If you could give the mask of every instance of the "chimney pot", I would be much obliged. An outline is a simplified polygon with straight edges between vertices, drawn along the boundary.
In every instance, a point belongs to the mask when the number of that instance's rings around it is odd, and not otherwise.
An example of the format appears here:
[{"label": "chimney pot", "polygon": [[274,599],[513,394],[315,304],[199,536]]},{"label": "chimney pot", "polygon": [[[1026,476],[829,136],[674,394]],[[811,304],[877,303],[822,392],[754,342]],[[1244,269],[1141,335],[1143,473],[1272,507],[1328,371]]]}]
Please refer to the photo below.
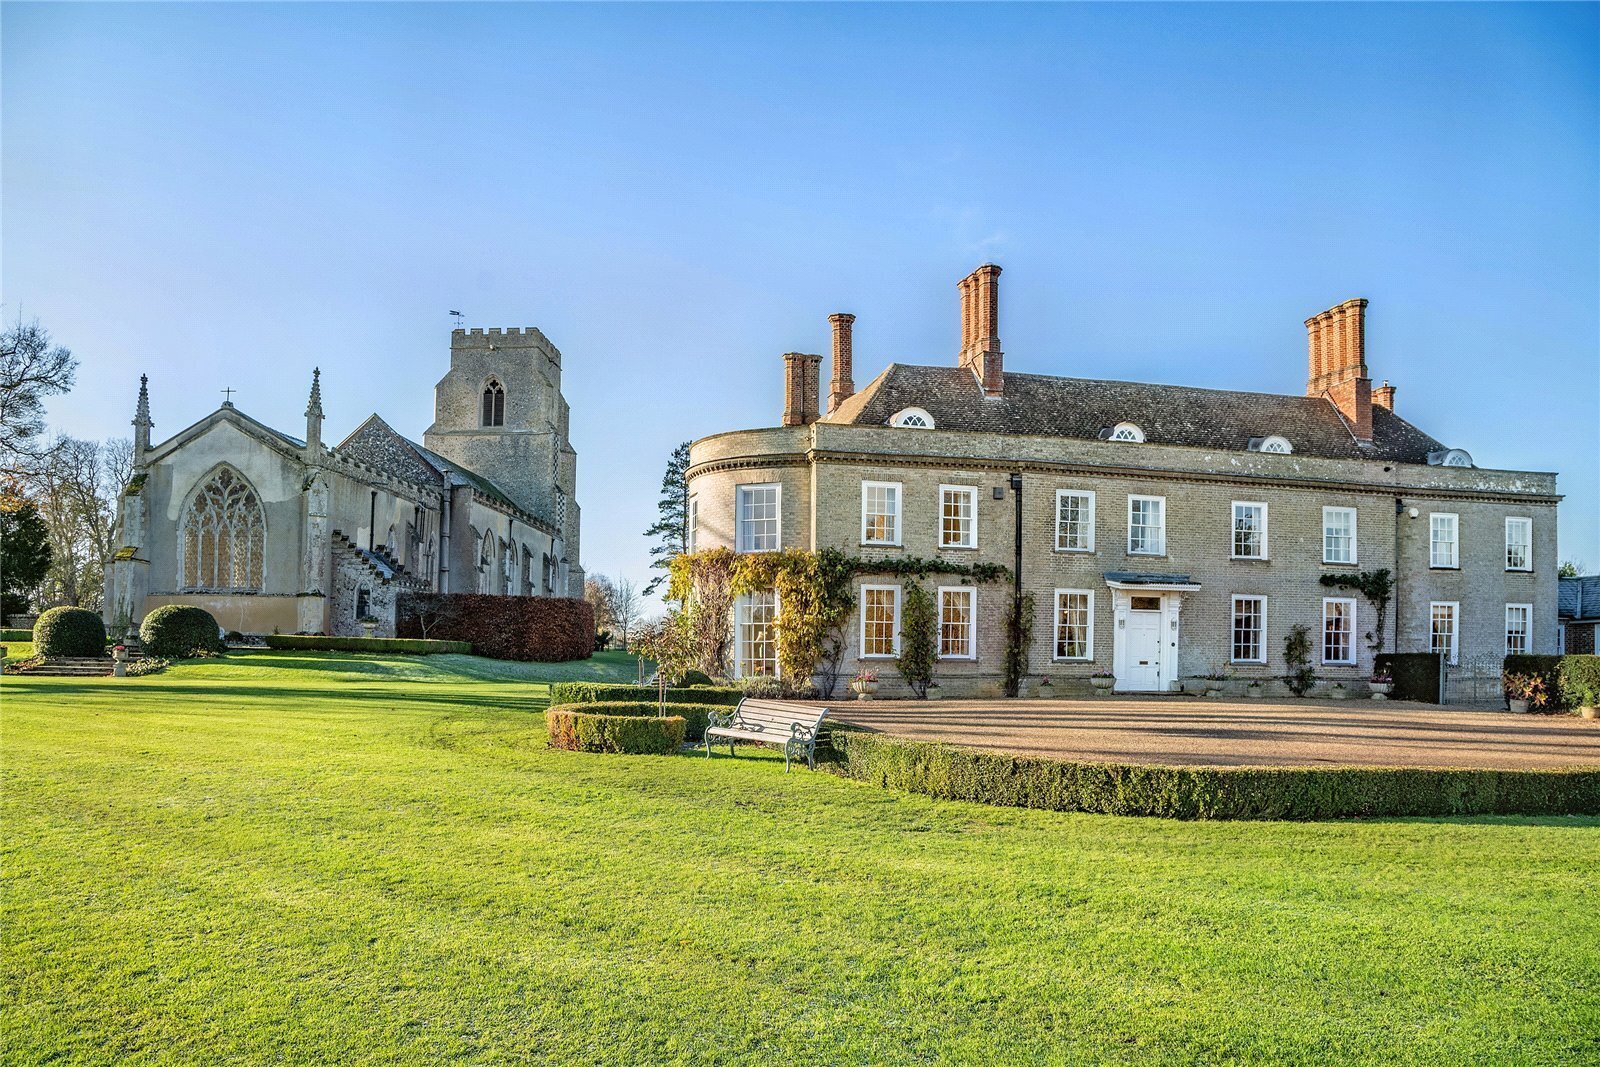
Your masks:
[{"label": "chimney pot", "polygon": [[[1344,302],[1307,320],[1309,360],[1307,396],[1324,396],[1337,407],[1359,441],[1371,441],[1371,405],[1382,401],[1372,388],[1365,360],[1365,310],[1369,301],[1360,297]],[[1388,405],[1392,405],[1393,391],[1386,383]]]},{"label": "chimney pot", "polygon": [[853,323],[856,316],[846,313],[838,313],[828,316],[832,326],[832,336],[831,379],[828,410],[831,414],[840,404],[854,394],[853,373]]},{"label": "chimney pot", "polygon": [[959,363],[973,372],[986,396],[997,397],[1004,394],[1003,360],[998,331],[998,278],[1002,270],[998,265],[986,262],[959,283],[962,307],[962,346]]}]

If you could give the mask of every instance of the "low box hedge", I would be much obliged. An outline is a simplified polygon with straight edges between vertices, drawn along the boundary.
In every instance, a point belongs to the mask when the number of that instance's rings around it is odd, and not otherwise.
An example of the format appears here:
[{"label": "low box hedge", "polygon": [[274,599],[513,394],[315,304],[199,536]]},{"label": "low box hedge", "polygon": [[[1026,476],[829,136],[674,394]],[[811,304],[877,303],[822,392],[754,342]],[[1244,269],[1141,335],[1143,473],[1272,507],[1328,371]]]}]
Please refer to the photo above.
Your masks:
[{"label": "low box hedge", "polygon": [[382,638],[287,635],[269,635],[264,639],[268,648],[325,651],[360,652],[381,652],[416,655],[447,654],[470,654],[473,648],[469,642],[405,638]]},{"label": "low box hedge", "polygon": [[6,628],[0,628],[0,642],[13,643],[32,643],[34,632],[30,629]]},{"label": "low box hedge", "polygon": [[1393,688],[1389,695],[1391,699],[1439,704],[1440,654],[1429,653],[1380,653],[1375,657],[1374,666],[1375,672],[1388,670],[1393,680]]},{"label": "low box hedge", "polygon": [[674,753],[684,742],[686,722],[682,716],[628,715],[596,711],[597,705],[584,704],[551,707],[545,714],[550,747],[574,751],[632,754],[662,755]]},{"label": "low box hedge", "polygon": [[[692,703],[668,703],[666,707],[667,715],[681,717],[685,722],[684,739],[691,742],[701,742],[711,713],[725,713],[730,709],[725,705]],[[588,713],[612,716],[655,717],[659,715],[660,708],[654,700],[635,700],[629,701],[574,702],[558,706]]]},{"label": "low box hedge", "polygon": [[830,734],[831,766],[851,778],[935,797],[1017,807],[1187,819],[1302,820],[1356,817],[1477,815],[1481,814],[1600,815],[1600,770],[1467,770],[1399,768],[1203,768],[1084,763],[1013,756],[834,727]]},{"label": "low box hedge", "polygon": [[1503,675],[1512,674],[1535,676],[1544,679],[1548,702],[1543,710],[1552,711],[1569,710],[1586,705],[1591,706],[1600,698],[1600,655],[1508,655],[1503,662]]},{"label": "low box hedge", "polygon": [[[656,687],[622,683],[576,682],[557,682],[551,689],[551,703],[555,705],[573,703],[587,703],[617,701],[656,701],[658,692]],[[736,706],[745,694],[743,690],[731,687],[667,687],[666,699],[669,704],[705,704],[723,706]]]}]

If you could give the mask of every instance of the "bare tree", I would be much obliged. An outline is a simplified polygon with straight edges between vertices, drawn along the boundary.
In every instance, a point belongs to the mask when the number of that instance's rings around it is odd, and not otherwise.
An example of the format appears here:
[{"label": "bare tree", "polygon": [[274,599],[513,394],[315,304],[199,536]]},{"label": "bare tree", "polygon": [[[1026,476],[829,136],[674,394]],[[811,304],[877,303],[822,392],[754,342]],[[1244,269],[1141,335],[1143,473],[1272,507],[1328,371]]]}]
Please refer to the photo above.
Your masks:
[{"label": "bare tree", "polygon": [[631,579],[622,578],[615,581],[611,609],[612,618],[616,627],[620,629],[624,650],[628,647],[631,632],[642,622],[643,608],[643,599]]},{"label": "bare tree", "polygon": [[52,563],[42,587],[44,602],[98,608],[103,598],[104,568],[117,550],[116,502],[131,473],[132,445],[125,438],[101,443],[61,436],[29,461],[26,482],[47,530],[52,551]]},{"label": "bare tree", "polygon": [[44,457],[49,448],[39,442],[44,429],[44,401],[46,397],[67,392],[73,384],[77,362],[68,348],[52,344],[49,333],[38,322],[24,323],[19,318],[15,325],[0,329],[0,473],[22,474]]},{"label": "bare tree", "polygon": [[584,598],[594,609],[596,631],[608,631],[616,629],[616,621],[614,610],[616,592],[615,583],[605,575],[596,573],[587,576],[584,585]]}]

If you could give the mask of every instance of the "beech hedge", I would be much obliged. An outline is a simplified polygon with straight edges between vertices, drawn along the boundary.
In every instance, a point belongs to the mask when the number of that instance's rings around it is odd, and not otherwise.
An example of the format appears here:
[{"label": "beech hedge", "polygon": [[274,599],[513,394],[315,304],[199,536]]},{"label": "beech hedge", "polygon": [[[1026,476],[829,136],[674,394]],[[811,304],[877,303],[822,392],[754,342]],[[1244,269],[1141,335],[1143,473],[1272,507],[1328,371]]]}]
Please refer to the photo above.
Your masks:
[{"label": "beech hedge", "polygon": [[0,628],[0,642],[32,643],[33,639],[33,633],[32,629],[8,628]]},{"label": "beech hedge", "polygon": [[1600,655],[1507,655],[1503,662],[1503,674],[1516,674],[1536,676],[1544,679],[1548,702],[1544,710],[1553,711],[1568,710],[1587,705],[1592,706],[1600,696]]},{"label": "beech hedge", "polygon": [[849,778],[935,797],[1027,808],[1190,819],[1291,820],[1402,816],[1456,816],[1485,814],[1600,815],[1600,771],[1498,770],[1447,770],[1407,768],[1231,768],[1169,767],[1073,762],[1013,756],[834,727],[830,739],[832,767]]},{"label": "beech hedge", "polygon": [[683,716],[670,716],[613,714],[594,710],[598,705],[580,704],[551,707],[545,712],[550,747],[574,751],[658,755],[672,754],[683,744],[686,724]]},{"label": "beech hedge", "polygon": [[[725,705],[711,704],[667,703],[666,710],[668,717],[676,716],[684,720],[683,739],[694,743],[702,740],[711,713],[727,713],[730,709]],[[658,717],[659,705],[653,700],[578,702],[556,706],[578,710],[586,713],[613,716]]]},{"label": "beech hedge", "polygon": [[[658,691],[655,687],[621,683],[580,682],[557,682],[551,689],[551,704],[608,702],[617,701],[655,703]],[[697,687],[668,687],[665,692],[667,704],[703,704],[725,706],[737,705],[745,693],[741,689],[729,687]]]},{"label": "beech hedge", "polygon": [[425,638],[468,642],[478,655],[496,659],[547,662],[563,662],[591,658],[595,642],[595,619],[592,605],[579,598],[528,597],[481,594],[408,593],[398,597],[396,633],[399,638]]},{"label": "beech hedge", "polygon": [[470,654],[473,648],[468,642],[398,638],[339,637],[294,635],[268,635],[265,639],[267,648],[352,652],[383,652],[418,655],[445,654]]}]

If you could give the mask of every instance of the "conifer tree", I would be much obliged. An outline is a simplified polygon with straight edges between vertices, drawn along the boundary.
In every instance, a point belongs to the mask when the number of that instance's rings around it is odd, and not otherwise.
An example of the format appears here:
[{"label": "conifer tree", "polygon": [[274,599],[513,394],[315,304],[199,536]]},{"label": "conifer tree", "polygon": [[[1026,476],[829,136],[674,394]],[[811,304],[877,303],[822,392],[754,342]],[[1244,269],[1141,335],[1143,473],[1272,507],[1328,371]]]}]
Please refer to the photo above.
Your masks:
[{"label": "conifer tree", "polygon": [[653,559],[651,567],[662,572],[651,579],[644,589],[644,595],[650,596],[669,579],[668,570],[674,558],[687,551],[688,531],[688,489],[685,475],[689,464],[690,442],[683,442],[671,454],[663,479],[657,521],[646,530],[645,536],[657,540],[651,551]]}]

